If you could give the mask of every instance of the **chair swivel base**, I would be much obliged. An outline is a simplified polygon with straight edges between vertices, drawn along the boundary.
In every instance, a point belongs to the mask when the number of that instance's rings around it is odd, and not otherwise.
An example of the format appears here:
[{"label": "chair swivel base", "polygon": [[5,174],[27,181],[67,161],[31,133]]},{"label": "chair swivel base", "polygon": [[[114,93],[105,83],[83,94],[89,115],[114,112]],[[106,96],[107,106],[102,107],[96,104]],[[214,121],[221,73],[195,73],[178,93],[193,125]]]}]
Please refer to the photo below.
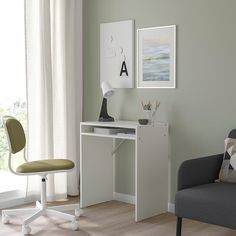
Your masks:
[{"label": "chair swivel base", "polygon": [[[71,226],[72,230],[78,230],[79,228],[79,224],[78,220],[77,220],[81,213],[81,211],[79,207],[79,204],[67,205],[48,207],[43,207],[43,206],[38,200],[36,203],[36,207],[34,208],[27,208],[17,209],[3,210],[2,213],[2,223],[5,224],[9,223],[11,215],[12,216],[18,216],[26,214],[34,214],[32,215],[26,219],[24,221],[22,225],[22,235],[26,235],[30,234],[31,230],[30,226],[28,225],[41,216],[53,216],[69,221],[71,221]],[[75,215],[68,214],[63,212],[60,211],[62,211],[73,210],[71,209],[75,209]]]}]

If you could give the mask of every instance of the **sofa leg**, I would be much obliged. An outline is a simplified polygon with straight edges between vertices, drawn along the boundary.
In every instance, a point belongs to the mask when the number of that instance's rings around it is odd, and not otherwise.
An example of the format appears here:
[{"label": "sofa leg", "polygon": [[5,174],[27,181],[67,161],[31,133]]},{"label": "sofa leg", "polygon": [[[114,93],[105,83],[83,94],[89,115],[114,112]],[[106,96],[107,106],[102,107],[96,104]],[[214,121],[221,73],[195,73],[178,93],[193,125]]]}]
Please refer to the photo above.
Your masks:
[{"label": "sofa leg", "polygon": [[176,236],[181,236],[182,222],[182,218],[181,217],[177,217],[177,221],[176,232]]}]

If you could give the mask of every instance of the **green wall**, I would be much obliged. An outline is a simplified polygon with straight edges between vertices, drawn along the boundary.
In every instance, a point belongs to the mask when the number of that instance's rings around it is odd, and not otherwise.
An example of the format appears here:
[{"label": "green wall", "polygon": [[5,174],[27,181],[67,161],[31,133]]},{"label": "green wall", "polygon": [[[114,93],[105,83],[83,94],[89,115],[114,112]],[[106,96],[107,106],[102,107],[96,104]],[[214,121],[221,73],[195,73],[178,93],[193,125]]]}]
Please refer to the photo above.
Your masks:
[{"label": "green wall", "polygon": [[[235,12],[236,6],[236,0],[114,0],[84,0],[83,7],[84,12],[83,23],[83,63],[84,85],[83,120],[97,120],[101,102],[101,93],[99,83],[99,50],[100,46],[99,37],[99,31],[100,23],[110,22],[131,19],[135,19],[135,29],[140,28],[177,24],[177,75],[177,89],[119,89],[109,101],[109,112],[117,119],[135,120],[143,116],[140,105],[141,100],[162,101],[158,113],[158,120],[168,122],[170,127],[170,134],[169,138],[170,146],[170,201],[174,203],[174,196],[176,189],[177,171],[180,164],[183,160],[215,153],[223,152],[223,141],[228,132],[236,126],[236,32],[235,28],[236,16]],[[116,192],[134,194],[134,182],[133,155],[129,155],[131,150],[127,142],[119,151],[116,160]]]}]

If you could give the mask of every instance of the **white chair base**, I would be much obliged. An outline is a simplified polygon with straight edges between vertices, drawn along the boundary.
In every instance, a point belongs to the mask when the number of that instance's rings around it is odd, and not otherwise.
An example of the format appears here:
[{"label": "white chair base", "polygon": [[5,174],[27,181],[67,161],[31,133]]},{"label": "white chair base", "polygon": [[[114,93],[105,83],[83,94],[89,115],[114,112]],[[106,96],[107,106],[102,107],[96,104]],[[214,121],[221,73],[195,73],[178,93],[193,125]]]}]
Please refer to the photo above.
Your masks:
[{"label": "white chair base", "polygon": [[[28,214],[32,214],[31,216],[24,220],[23,224],[22,225],[22,231],[23,235],[27,235],[30,233],[31,229],[28,225],[41,216],[52,216],[60,218],[69,221],[71,221],[71,226],[72,230],[77,230],[79,229],[79,225],[78,218],[82,213],[80,209],[79,204],[64,205],[49,207],[47,207],[46,202],[46,181],[45,177],[42,177],[41,202],[41,204],[38,200],[36,203],[36,207],[34,208],[11,209],[7,210],[2,210],[2,223],[5,224],[9,223],[11,215],[12,216],[18,216]],[[76,214],[72,215],[67,213],[61,212],[64,211],[68,211],[70,210],[74,210]]]},{"label": "white chair base", "polygon": [[[35,208],[27,208],[17,209],[3,210],[2,213],[2,223],[6,224],[10,222],[10,217],[14,216],[18,216],[28,214],[34,214],[32,215],[26,219],[24,221],[22,225],[22,231],[23,235],[26,235],[30,233],[31,229],[28,225],[41,216],[53,216],[69,221],[71,221],[71,226],[72,230],[78,230],[79,226],[78,217],[80,216],[81,212],[79,206],[79,204],[67,205],[58,206],[50,207],[46,207],[44,210],[41,203],[37,201],[36,206]],[[60,211],[67,211],[75,209],[75,215],[73,215],[66,213]]]}]

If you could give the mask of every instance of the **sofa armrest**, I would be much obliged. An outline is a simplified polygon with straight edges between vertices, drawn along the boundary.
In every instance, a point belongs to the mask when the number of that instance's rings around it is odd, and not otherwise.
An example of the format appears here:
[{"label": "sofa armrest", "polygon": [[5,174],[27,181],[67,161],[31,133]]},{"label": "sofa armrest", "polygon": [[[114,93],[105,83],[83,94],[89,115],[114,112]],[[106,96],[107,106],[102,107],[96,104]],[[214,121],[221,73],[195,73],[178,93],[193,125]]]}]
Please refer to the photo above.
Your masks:
[{"label": "sofa armrest", "polygon": [[178,173],[178,190],[188,188],[199,185],[210,183],[215,181],[218,177],[221,166],[223,159],[223,154],[219,154],[215,155],[199,158],[189,160],[185,161],[180,165]]}]

